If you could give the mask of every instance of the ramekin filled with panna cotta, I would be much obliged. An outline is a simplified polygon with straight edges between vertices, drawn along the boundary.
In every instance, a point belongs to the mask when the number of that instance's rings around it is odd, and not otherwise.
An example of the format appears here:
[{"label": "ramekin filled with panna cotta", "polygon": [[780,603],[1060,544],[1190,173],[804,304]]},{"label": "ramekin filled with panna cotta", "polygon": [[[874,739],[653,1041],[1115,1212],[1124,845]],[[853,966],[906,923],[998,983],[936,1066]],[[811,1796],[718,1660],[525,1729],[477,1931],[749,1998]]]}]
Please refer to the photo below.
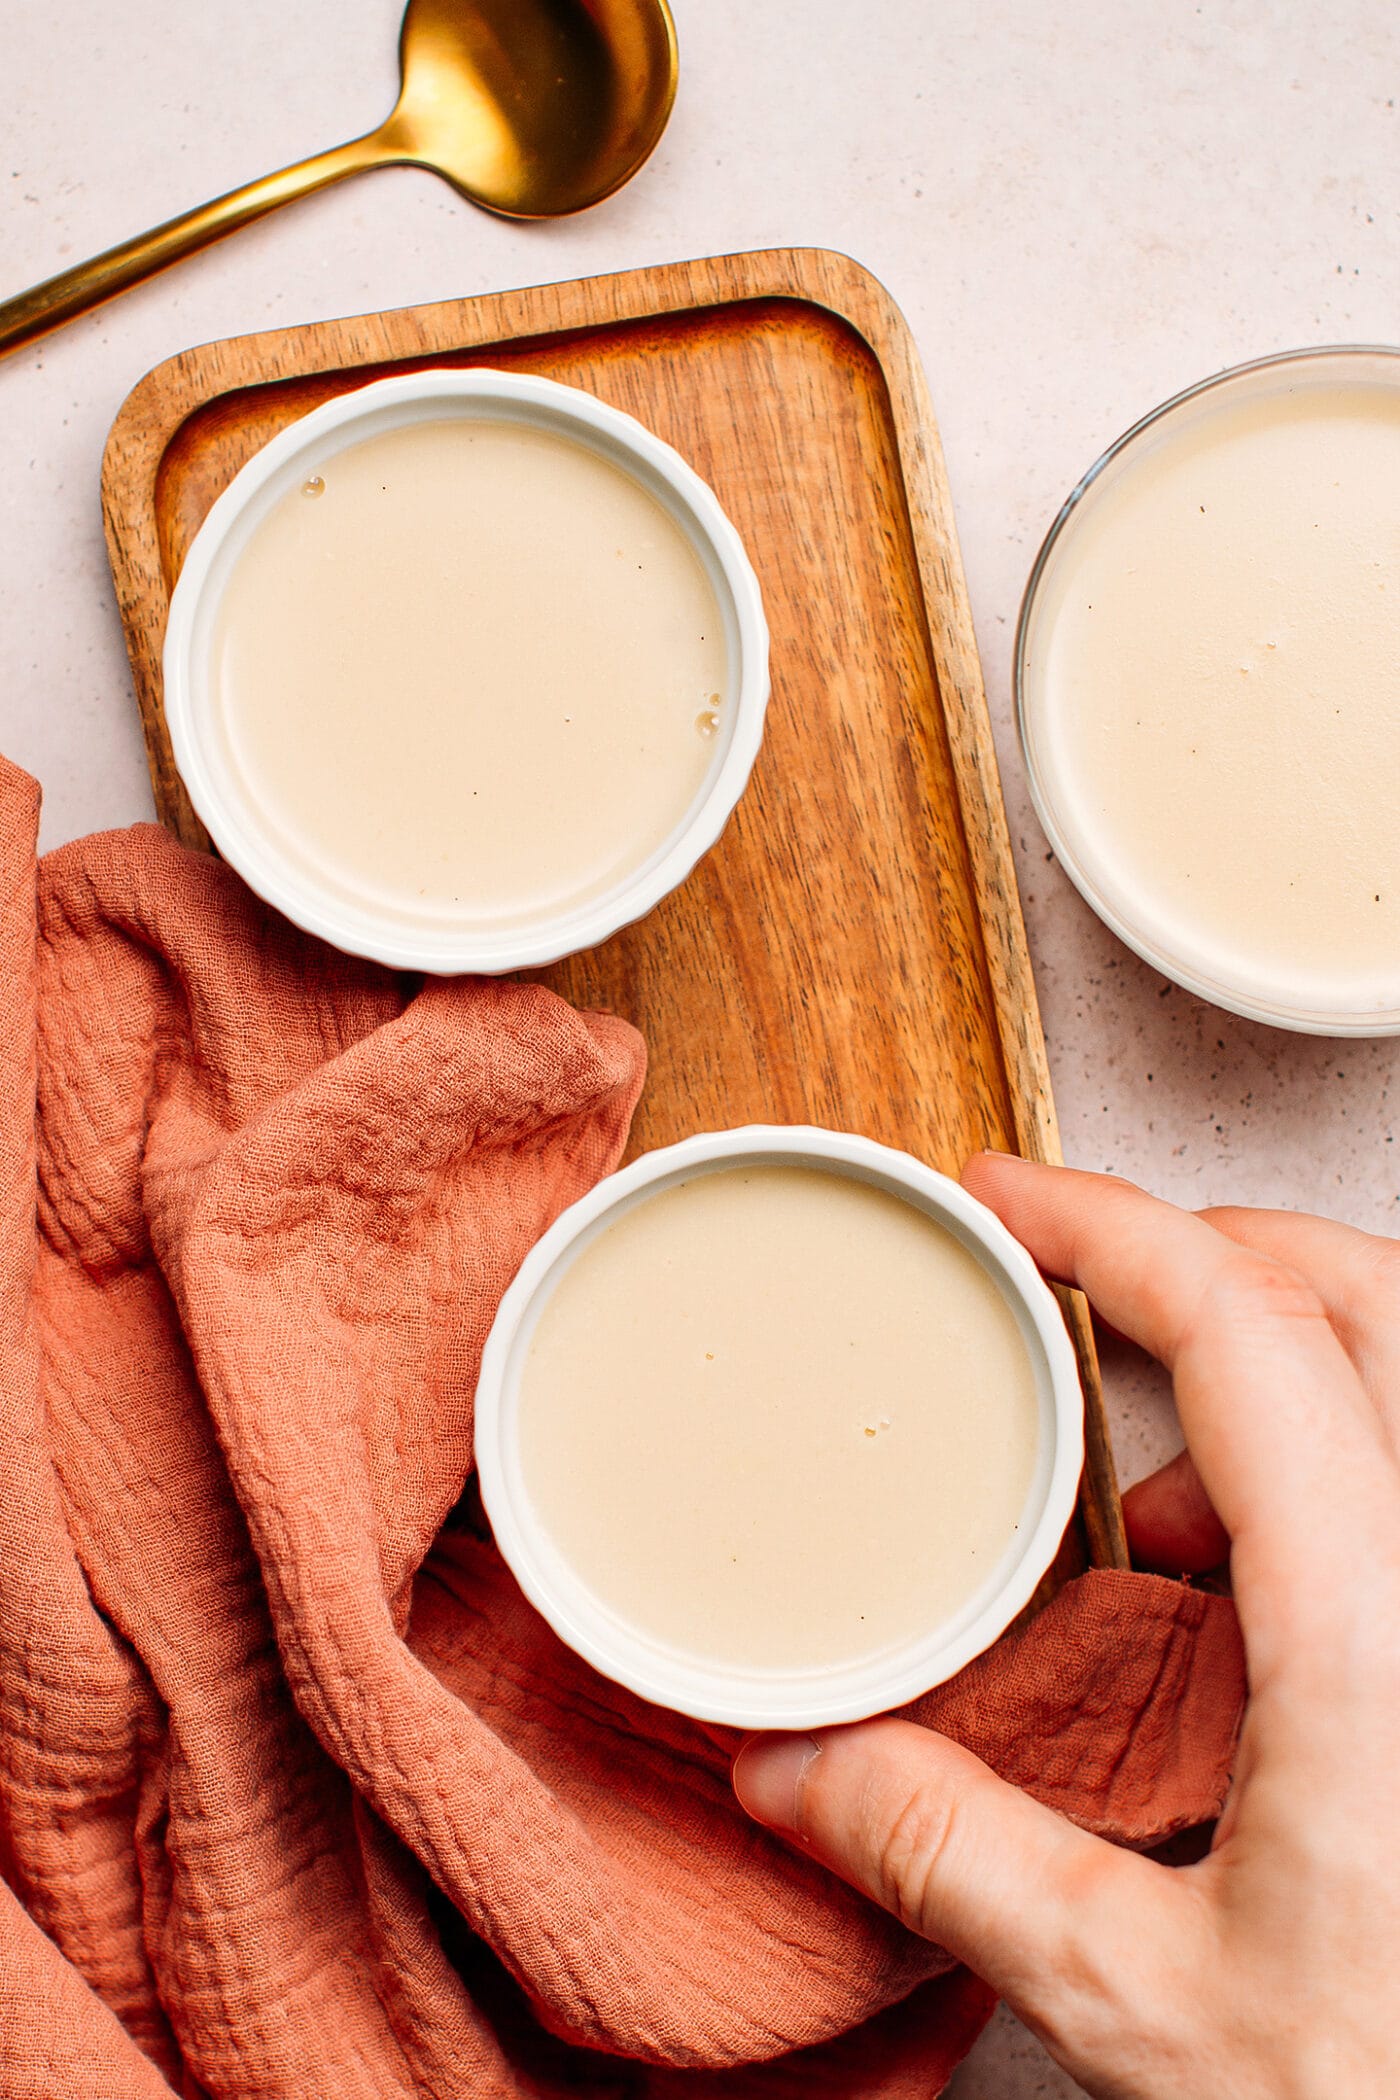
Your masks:
[{"label": "ramekin filled with panna cotta", "polygon": [[282,430],[247,463],[213,505],[191,546],[173,595],[164,654],[165,709],[179,773],[220,854],[289,919],[343,949],[398,967],[441,973],[513,971],[587,948],[651,909],[716,841],[744,788],[761,743],[768,688],[768,639],[758,583],[740,540],[711,490],[676,452],[635,420],[586,392],[531,375],[479,369],[414,371],[341,394]]}]

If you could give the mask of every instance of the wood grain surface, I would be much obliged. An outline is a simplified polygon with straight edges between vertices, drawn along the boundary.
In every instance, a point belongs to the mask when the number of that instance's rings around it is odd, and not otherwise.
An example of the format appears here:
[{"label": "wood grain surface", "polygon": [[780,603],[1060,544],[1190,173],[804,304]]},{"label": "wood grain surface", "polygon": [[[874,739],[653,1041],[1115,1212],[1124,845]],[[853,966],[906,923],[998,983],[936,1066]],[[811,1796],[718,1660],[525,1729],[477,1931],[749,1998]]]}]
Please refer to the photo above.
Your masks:
[{"label": "wood grain surface", "polygon": [[[651,1066],[631,1138],[634,1153],[696,1131],[749,1121],[814,1122],[863,1132],[954,1173],[968,1153],[988,1145],[1047,1160],[1060,1156],[1047,1066],[976,649],[936,427],[909,332],[883,287],[847,257],[778,249],[332,322],[209,344],[163,363],[133,390],[110,433],[102,482],[108,546],[162,820],[191,846],[209,845],[175,770],[162,713],[160,658],[170,593],[194,532],[231,475],[275,432],[333,394],[415,366],[491,365],[575,383],[636,416],[678,449],[712,485],[743,538],[760,579],[772,635],[773,690],[764,745],[749,788],[720,845],[642,924],[537,975],[575,1003],[621,1012],[644,1032]],[[1041,1599],[1086,1563],[1127,1564],[1088,1314],[1077,1295],[1062,1293],[1085,1384],[1087,1461],[1080,1510]]]}]

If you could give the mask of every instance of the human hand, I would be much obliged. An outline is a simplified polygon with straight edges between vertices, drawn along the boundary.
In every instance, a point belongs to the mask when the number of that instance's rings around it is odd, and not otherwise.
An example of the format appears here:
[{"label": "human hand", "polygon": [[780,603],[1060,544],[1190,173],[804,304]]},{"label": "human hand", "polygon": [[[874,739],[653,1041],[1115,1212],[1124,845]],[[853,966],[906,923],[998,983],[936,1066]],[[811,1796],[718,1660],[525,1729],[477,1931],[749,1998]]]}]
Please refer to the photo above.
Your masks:
[{"label": "human hand", "polygon": [[1111,1847],[1009,1785],[948,1738],[891,1718],[799,1736],[753,1737],[736,1760],[734,1784],[743,1807],[986,1977],[1075,2079],[1101,2100],[1387,2100],[1400,2091],[1400,1246],[1321,1219],[1233,1209],[1191,1216],[1117,1180],[982,1155],[963,1176],[1053,1278],[1080,1286],[1107,1321],[1170,1368],[1188,1452],[1127,1496],[1129,1532],[1139,1556],[1178,1572],[1229,1559],[1247,1655],[1249,1694],[1232,1788],[1208,1858],[1176,1870]]}]

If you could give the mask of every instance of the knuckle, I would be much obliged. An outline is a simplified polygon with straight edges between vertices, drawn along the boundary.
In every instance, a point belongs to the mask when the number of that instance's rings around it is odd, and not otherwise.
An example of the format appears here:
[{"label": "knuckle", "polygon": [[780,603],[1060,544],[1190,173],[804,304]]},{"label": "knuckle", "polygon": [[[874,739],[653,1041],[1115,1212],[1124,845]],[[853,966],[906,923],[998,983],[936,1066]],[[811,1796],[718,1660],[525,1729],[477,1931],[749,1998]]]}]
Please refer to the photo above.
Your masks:
[{"label": "knuckle", "polygon": [[1155,1205],[1157,1199],[1141,1185],[1124,1176],[1116,1174],[1084,1175],[1085,1180],[1092,1182],[1099,1207],[1105,1217],[1115,1210],[1123,1215],[1125,1222],[1136,1219],[1141,1213],[1144,1204]]},{"label": "knuckle", "polygon": [[1302,1274],[1282,1263],[1242,1252],[1223,1264],[1204,1292],[1192,1326],[1216,1329],[1223,1324],[1234,1326],[1327,1324],[1327,1309],[1318,1291]]},{"label": "knuckle", "polygon": [[952,1794],[938,1795],[918,1786],[899,1802],[892,1817],[886,1817],[880,1841],[875,1849],[876,1898],[906,1926],[922,1933],[930,1933],[936,1913],[935,1901],[938,1884],[955,1839],[958,1807]]},{"label": "knuckle", "polygon": [[1365,1296],[1379,1301],[1388,1309],[1400,1309],[1400,1242],[1389,1238],[1367,1234],[1362,1236],[1356,1252],[1358,1276]]}]

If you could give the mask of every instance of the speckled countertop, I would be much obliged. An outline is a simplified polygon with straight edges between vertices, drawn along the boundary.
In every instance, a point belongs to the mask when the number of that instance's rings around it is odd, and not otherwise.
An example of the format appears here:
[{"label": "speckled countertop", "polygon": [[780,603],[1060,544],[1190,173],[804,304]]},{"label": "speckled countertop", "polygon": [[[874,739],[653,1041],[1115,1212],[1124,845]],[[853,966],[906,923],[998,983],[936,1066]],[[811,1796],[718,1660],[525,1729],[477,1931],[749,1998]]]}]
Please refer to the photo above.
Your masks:
[{"label": "speckled countertop", "polygon": [[[393,170],[323,193],[0,367],[0,747],[44,782],[46,843],[151,814],[143,753],[102,546],[96,484],[103,438],[120,401],[145,369],[184,345],[262,327],[748,247],[800,243],[846,249],[885,279],[921,345],[949,465],[991,701],[1068,1159],[1131,1176],[1190,1205],[1226,1199],[1316,1208],[1383,1231],[1400,1222],[1390,1045],[1295,1038],[1206,1009],[1118,947],[1051,863],[1029,807],[1009,712],[1010,643],[1022,583],[1045,525],[1085,465],[1145,408],[1219,366],[1288,345],[1394,339],[1400,326],[1400,16],[1381,0],[1302,9],[1286,0],[1217,0],[1165,10],[1144,0],[1093,0],[1056,8],[1019,0],[674,0],[682,48],[682,93],[659,154],[627,192],[583,219],[533,229],[486,219],[429,176]],[[201,0],[195,8],[168,0],[0,0],[0,76],[8,83],[0,178],[0,280],[9,292],[218,191],[373,125],[393,100],[396,0]],[[1027,2100],[1077,2091],[1003,2014],[954,2083],[958,2100]],[[1170,1406],[1157,1377],[1112,1360],[1107,1367],[1120,1468],[1131,1480],[1175,1446]]]}]

